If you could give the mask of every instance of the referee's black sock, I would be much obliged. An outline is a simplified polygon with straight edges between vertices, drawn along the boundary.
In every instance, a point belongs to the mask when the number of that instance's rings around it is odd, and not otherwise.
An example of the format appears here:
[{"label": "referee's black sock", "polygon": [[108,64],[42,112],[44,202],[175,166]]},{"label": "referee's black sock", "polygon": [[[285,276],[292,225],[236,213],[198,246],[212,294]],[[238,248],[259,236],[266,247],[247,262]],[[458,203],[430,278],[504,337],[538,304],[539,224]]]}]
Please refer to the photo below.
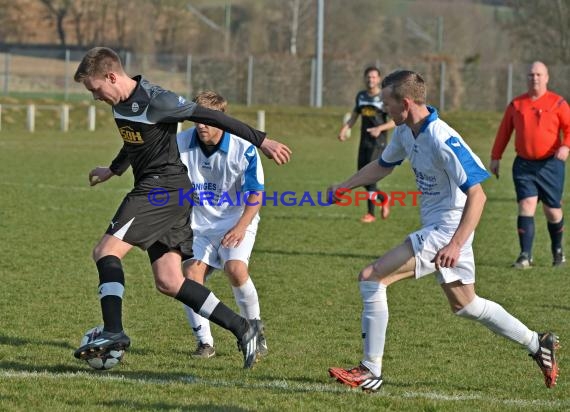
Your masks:
[{"label": "referee's black sock", "polygon": [[532,255],[532,248],[535,230],[534,217],[532,216],[520,216],[519,214],[517,221],[517,227],[519,238],[521,253],[526,253],[530,258]]},{"label": "referee's black sock", "polygon": [[549,221],[547,225],[551,240],[551,250],[553,255],[562,249],[562,243],[564,227],[564,217],[557,223],[550,223]]},{"label": "referee's black sock", "polygon": [[109,255],[99,259],[96,264],[99,274],[99,286],[98,290],[104,326],[104,330],[110,332],[117,333],[123,331],[122,318],[122,299],[125,281],[121,261],[117,256]]},{"label": "referee's black sock", "polygon": [[209,289],[198,283],[189,279],[185,279],[180,289],[175,298],[190,307],[197,313],[224,328],[230,331],[239,339],[243,336],[249,327],[246,319],[237,314],[219,300]]}]

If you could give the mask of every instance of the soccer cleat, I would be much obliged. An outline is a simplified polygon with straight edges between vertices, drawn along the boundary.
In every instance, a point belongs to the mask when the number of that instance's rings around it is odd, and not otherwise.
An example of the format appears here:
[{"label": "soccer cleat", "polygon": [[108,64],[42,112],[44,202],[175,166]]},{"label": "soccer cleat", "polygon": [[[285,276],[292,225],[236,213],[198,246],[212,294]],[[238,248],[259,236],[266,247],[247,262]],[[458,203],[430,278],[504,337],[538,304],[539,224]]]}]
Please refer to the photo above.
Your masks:
[{"label": "soccer cleat", "polygon": [[562,249],[557,249],[553,255],[553,261],[552,266],[555,267],[560,267],[565,266],[566,260],[566,259],[563,253]]},{"label": "soccer cleat", "polygon": [[533,265],[533,261],[531,257],[526,253],[522,252],[517,259],[512,265],[513,268],[520,269],[530,269]]},{"label": "soccer cleat", "polygon": [[118,333],[103,331],[98,338],[78,348],[74,353],[74,358],[85,360],[92,359],[106,354],[110,351],[115,350],[115,351],[126,350],[130,345],[130,338],[122,331]]},{"label": "soccer cleat", "polygon": [[259,330],[259,333],[257,343],[257,352],[259,357],[266,356],[268,353],[268,348],[267,343],[264,332],[264,325],[262,321],[258,319],[257,324],[257,326]]},{"label": "soccer cleat", "polygon": [[190,354],[194,358],[205,358],[205,359],[213,357],[216,355],[215,348],[209,344],[205,343],[199,342],[195,351]]},{"label": "soccer cleat", "polygon": [[387,219],[390,213],[390,199],[389,196],[381,207],[381,217],[383,220]]},{"label": "soccer cleat", "polygon": [[361,222],[366,223],[371,223],[375,222],[376,218],[375,216],[369,213],[366,213],[360,220]]},{"label": "soccer cleat", "polygon": [[540,368],[544,376],[546,388],[553,388],[556,384],[558,373],[558,365],[556,360],[555,351],[560,348],[558,336],[551,332],[547,332],[538,334],[539,342],[539,349],[534,355],[529,354],[536,362]]},{"label": "soccer cleat", "polygon": [[258,352],[257,343],[259,339],[260,331],[257,323],[261,321],[251,320],[248,324],[250,325],[244,335],[237,341],[238,349],[242,352],[244,359],[244,368],[248,369],[252,368],[257,360]]},{"label": "soccer cleat", "polygon": [[365,391],[371,392],[376,391],[380,388],[383,382],[382,376],[377,377],[364,365],[361,364],[356,367],[351,369],[345,369],[336,367],[330,368],[328,371],[330,376],[334,378],[341,383],[351,387],[360,387]]}]

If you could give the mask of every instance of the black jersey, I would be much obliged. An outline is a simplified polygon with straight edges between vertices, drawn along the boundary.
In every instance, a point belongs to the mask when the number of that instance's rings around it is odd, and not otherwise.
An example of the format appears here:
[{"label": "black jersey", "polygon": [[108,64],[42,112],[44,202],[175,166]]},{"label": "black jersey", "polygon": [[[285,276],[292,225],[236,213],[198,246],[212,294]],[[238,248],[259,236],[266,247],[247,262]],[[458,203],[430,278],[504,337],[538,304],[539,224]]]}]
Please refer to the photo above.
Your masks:
[{"label": "black jersey", "polygon": [[186,168],[180,159],[176,137],[178,123],[187,120],[207,124],[230,132],[249,141],[259,148],[266,135],[218,111],[207,109],[185,99],[181,96],[150,83],[140,75],[132,78],[137,81],[137,86],[129,98],[112,107],[114,118],[124,143],[121,150],[110,166],[111,171],[119,176],[131,165],[135,179],[135,185],[147,176],[156,175],[160,176],[182,174],[187,175]]},{"label": "black jersey", "polygon": [[380,136],[376,139],[369,134],[366,129],[378,126],[387,122],[387,114],[384,109],[380,94],[370,96],[366,90],[362,90],[356,95],[355,104],[353,111],[360,114],[362,118],[361,125],[361,138],[362,142],[371,142],[373,141],[379,143],[382,141],[386,144],[387,132],[382,132]]}]

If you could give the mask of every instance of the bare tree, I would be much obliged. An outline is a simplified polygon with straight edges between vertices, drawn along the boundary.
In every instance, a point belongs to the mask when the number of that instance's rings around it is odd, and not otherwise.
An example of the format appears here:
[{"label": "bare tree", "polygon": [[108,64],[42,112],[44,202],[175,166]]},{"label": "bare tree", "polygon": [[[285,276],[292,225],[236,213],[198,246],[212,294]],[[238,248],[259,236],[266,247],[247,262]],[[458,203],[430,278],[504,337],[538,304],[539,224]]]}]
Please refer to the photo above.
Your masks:
[{"label": "bare tree", "polygon": [[297,55],[299,32],[299,26],[308,20],[310,13],[313,0],[289,0],[288,5],[290,9],[291,14],[290,25],[290,41],[289,50],[291,55],[295,56]]},{"label": "bare tree", "polygon": [[60,43],[62,46],[66,46],[66,33],[64,25],[64,20],[71,8],[73,0],[38,0],[47,8],[49,15],[47,16],[55,21],[55,23],[57,32]]},{"label": "bare tree", "polygon": [[570,0],[511,0],[507,3],[513,10],[513,19],[507,26],[511,35],[521,47],[521,52],[527,60],[541,59],[550,63],[570,63],[570,40],[567,25],[570,18]]},{"label": "bare tree", "polygon": [[3,10],[0,14],[0,42],[18,41],[17,42],[23,41],[23,37],[25,37],[25,28],[23,24],[26,14],[23,6],[20,4],[11,0],[0,0],[0,10]]}]

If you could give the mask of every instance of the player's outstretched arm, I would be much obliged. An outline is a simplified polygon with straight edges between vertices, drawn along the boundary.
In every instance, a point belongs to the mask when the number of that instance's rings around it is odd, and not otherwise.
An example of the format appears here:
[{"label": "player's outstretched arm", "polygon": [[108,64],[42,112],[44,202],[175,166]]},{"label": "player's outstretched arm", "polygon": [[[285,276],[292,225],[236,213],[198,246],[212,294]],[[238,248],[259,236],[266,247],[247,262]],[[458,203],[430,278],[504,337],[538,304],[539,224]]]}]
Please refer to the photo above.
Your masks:
[{"label": "player's outstretched arm", "polygon": [[260,147],[260,149],[264,154],[268,158],[274,160],[276,164],[280,165],[288,163],[290,159],[292,153],[291,149],[287,146],[277,141],[270,139],[266,137]]},{"label": "player's outstretched arm", "polygon": [[[388,168],[379,164],[377,160],[374,160],[342,183],[333,185],[328,188],[326,192],[332,192],[332,197],[335,202],[339,201],[337,190],[342,189],[352,189],[356,187],[363,186],[375,183],[392,173],[393,167]],[[331,195],[327,195],[328,200]]]},{"label": "player's outstretched arm", "polygon": [[388,122],[377,126],[366,129],[369,134],[374,138],[378,138],[382,132],[389,130],[395,127],[395,123],[393,120],[389,120]]}]

